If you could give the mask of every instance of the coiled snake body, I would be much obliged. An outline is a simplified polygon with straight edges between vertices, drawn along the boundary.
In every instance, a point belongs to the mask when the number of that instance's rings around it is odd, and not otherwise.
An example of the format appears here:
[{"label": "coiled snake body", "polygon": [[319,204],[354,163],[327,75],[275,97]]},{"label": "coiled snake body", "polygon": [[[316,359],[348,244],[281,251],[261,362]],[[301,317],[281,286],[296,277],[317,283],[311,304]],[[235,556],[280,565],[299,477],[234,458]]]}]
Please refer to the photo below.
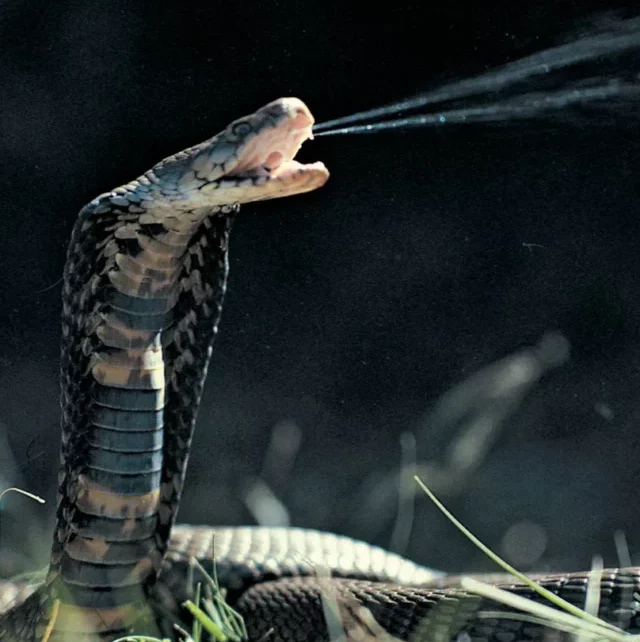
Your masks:
[{"label": "coiled snake body", "polygon": [[[195,419],[226,287],[228,236],[240,204],[306,192],[322,186],[329,175],[322,163],[302,165],[292,160],[303,141],[311,135],[312,116],[301,100],[283,98],[232,124],[215,137],[164,160],[136,180],[95,199],[82,210],[73,232],[64,273],[62,331],[62,439],[57,522],[46,583],[29,596],[18,585],[4,584],[5,597],[15,597],[13,607],[0,618],[0,641],[110,640],[132,632],[147,634],[164,623],[155,603],[176,610],[187,595],[187,560],[191,555],[210,562],[211,540],[215,532],[217,574],[245,619],[253,640],[273,628],[271,640],[326,640],[329,635],[325,612],[328,590],[333,596],[341,624],[353,637],[368,630],[361,611],[363,605],[388,633],[406,640],[420,630],[426,638],[450,639],[463,630],[476,638],[506,641],[541,636],[542,628],[526,623],[482,619],[477,613],[482,601],[457,589],[444,589],[450,582],[439,573],[349,538],[299,529],[174,527]],[[601,615],[630,629],[635,626],[639,574],[637,569],[606,571],[602,580]],[[578,604],[584,599],[586,574],[569,574],[549,577],[543,582]],[[335,582],[313,577],[318,566],[329,568]],[[529,596],[529,588],[511,587]]]}]

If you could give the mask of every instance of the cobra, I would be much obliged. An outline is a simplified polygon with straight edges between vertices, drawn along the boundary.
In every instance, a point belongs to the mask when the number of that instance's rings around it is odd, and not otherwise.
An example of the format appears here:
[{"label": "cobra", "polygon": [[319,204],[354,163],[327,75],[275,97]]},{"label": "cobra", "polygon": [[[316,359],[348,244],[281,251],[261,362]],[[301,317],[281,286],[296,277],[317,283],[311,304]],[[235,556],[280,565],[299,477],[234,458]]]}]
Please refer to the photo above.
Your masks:
[{"label": "cobra", "polygon": [[[293,159],[303,142],[311,136],[313,117],[305,104],[295,98],[282,98],[233,123],[215,137],[165,159],[137,179],[91,201],[81,211],[73,231],[64,272],[61,365],[62,444],[56,524],[47,581],[30,595],[18,584],[4,583],[2,589],[15,603],[0,619],[0,641],[112,640],[123,635],[163,630],[163,616],[154,604],[176,611],[188,592],[188,561],[191,555],[209,564],[212,538],[216,537],[216,569],[231,601],[243,614],[251,640],[273,630],[271,640],[327,640],[330,634],[322,607],[327,585],[314,576],[317,565],[332,571],[331,589],[344,625],[359,624],[359,607],[366,607],[379,624],[393,635],[406,640],[420,630],[429,640],[444,629],[450,638],[464,630],[472,636],[505,642],[521,637],[542,637],[542,627],[496,620],[489,625],[479,616],[480,600],[448,586],[455,581],[370,545],[332,534],[300,529],[174,527],[184,481],[195,420],[222,308],[227,279],[229,234],[240,204],[304,193],[322,187],[329,175],[323,163],[301,164]],[[639,579],[637,568],[604,572],[601,616],[634,627]],[[587,573],[542,577],[542,581],[578,605],[584,597]],[[530,595],[530,588],[510,586],[511,590]]]}]

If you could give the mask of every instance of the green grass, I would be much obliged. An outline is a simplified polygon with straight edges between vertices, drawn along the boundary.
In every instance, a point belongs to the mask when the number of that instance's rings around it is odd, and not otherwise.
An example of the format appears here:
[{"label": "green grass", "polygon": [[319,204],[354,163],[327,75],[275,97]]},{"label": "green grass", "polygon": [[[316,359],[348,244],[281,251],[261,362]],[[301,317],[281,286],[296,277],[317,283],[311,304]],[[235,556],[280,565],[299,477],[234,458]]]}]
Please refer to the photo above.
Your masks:
[{"label": "green grass", "polygon": [[[215,571],[215,565],[213,576],[207,573],[200,563],[193,557],[191,561],[192,566],[202,577],[202,581],[197,583],[194,600],[187,600],[182,606],[194,617],[190,631],[175,622],[173,626],[182,642],[201,642],[206,639],[213,640],[217,642],[243,642],[248,640],[246,629],[242,617],[226,602],[224,590],[219,585]],[[148,636],[129,636],[118,639],[114,642],[173,642],[167,638],[162,639]]]},{"label": "green grass", "polygon": [[561,631],[574,634],[578,640],[601,640],[613,642],[627,642],[640,640],[640,635],[631,634],[597,617],[599,601],[599,590],[602,567],[600,562],[592,569],[585,601],[585,610],[580,609],[551,592],[507,563],[484,544],[459,522],[416,475],[415,481],[437,507],[467,538],[503,569],[557,607],[553,608],[468,577],[462,578],[461,587],[470,592],[523,612],[521,613],[491,612],[482,612],[480,617],[512,619],[534,623]]}]

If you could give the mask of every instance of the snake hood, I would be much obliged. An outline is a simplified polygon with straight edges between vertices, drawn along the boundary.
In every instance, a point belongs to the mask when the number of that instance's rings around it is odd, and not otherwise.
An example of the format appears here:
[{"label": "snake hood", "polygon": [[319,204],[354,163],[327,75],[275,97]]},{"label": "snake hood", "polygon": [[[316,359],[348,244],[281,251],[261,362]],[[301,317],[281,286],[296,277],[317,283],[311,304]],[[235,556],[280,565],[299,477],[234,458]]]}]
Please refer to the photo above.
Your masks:
[{"label": "snake hood", "polygon": [[244,203],[275,198],[312,191],[325,183],[329,175],[324,163],[301,164],[293,159],[304,141],[312,137],[313,115],[300,99],[289,97],[273,101],[252,114],[234,121],[220,133],[206,141],[162,161],[138,179],[140,187],[148,193],[147,198],[154,201],[154,209],[170,200],[170,209],[187,209]]}]

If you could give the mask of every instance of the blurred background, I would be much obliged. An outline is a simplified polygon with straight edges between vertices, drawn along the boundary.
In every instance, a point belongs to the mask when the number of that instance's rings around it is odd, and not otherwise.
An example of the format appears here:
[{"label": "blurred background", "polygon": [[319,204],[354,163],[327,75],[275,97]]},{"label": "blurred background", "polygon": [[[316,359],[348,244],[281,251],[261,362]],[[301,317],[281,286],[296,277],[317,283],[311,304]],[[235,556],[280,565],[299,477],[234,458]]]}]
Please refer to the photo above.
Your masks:
[{"label": "blurred background", "polygon": [[[640,513],[637,509],[640,438],[640,309],[638,135],[629,124],[637,115],[622,110],[599,124],[533,122],[499,126],[466,126],[319,139],[303,146],[302,161],[324,160],[333,176],[317,194],[244,206],[232,236],[228,294],[198,423],[179,521],[215,524],[285,523],[340,532],[389,547],[427,565],[452,572],[493,568],[420,494],[414,500],[411,474],[416,470],[476,535],[523,569],[586,569],[598,552],[609,566],[618,564],[614,533],[624,532],[632,554],[640,548]],[[95,195],[133,179],[165,156],[212,136],[233,120],[278,97],[294,94],[307,102],[319,122],[401,99],[556,45],[630,14],[631,2],[549,0],[527,3],[397,2],[365,5],[331,0],[157,3],[5,0],[0,7],[0,302],[0,488],[16,484],[48,499],[43,507],[12,494],[3,501],[0,567],[5,576],[46,563],[55,499],[59,431],[58,390],[60,279],[71,228],[79,209]]]}]

